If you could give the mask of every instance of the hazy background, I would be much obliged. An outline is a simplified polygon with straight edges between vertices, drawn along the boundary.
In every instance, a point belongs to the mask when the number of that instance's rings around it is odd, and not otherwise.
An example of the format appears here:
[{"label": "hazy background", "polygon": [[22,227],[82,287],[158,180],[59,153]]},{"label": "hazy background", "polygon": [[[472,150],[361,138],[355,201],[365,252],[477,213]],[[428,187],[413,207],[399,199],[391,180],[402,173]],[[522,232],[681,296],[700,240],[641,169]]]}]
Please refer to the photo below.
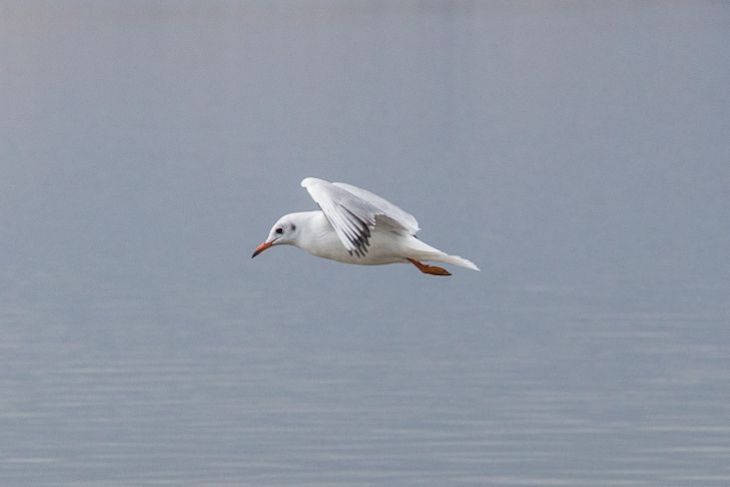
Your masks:
[{"label": "hazy background", "polygon": [[[0,482],[4,485],[154,484],[301,485],[728,485],[730,480],[730,8],[725,2],[153,1],[0,1]],[[305,175],[349,182],[379,193],[417,215],[425,241],[478,263],[481,274],[457,268],[449,280],[424,276],[411,266],[358,267],[316,259],[293,248],[275,248],[252,261],[249,255],[281,214],[315,207],[299,183]]]}]

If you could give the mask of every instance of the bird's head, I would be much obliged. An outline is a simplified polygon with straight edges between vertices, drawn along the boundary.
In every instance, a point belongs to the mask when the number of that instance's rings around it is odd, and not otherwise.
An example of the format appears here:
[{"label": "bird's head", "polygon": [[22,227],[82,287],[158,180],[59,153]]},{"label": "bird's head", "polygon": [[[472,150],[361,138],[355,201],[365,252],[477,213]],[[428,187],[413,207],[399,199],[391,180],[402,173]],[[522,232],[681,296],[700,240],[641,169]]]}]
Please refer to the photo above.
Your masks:
[{"label": "bird's head", "polygon": [[290,214],[282,217],[273,225],[265,241],[258,246],[251,257],[255,257],[265,250],[275,245],[294,245],[299,234],[300,224],[297,220],[296,215]]}]

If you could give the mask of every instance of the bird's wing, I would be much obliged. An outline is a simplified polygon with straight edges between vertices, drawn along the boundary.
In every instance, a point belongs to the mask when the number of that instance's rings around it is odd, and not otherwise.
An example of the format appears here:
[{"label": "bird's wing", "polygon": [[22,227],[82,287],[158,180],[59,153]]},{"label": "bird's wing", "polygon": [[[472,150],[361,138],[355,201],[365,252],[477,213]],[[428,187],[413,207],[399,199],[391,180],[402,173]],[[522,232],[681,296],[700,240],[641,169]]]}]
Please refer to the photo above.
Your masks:
[{"label": "bird's wing", "polygon": [[393,221],[392,225],[402,228],[414,236],[420,230],[419,225],[415,217],[394,204],[371,192],[361,188],[345,183],[335,182],[333,185],[343,188],[359,198],[368,202],[380,210],[380,214]]},{"label": "bird's wing", "polygon": [[376,219],[396,229],[415,234],[418,230],[418,223],[414,217],[386,200],[365,190],[343,183],[332,183],[318,178],[308,177],[301,181],[301,186],[305,188],[321,209],[347,251],[352,255],[363,257],[367,251],[372,230],[376,224]]}]

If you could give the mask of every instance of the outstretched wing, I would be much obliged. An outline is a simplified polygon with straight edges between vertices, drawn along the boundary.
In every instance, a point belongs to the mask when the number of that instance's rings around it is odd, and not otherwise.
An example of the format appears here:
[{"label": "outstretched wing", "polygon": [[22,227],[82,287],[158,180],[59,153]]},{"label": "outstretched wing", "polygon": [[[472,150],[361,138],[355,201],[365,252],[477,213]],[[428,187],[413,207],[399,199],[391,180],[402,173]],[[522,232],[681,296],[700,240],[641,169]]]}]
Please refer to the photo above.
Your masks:
[{"label": "outstretched wing", "polygon": [[414,234],[419,230],[418,224],[415,218],[403,210],[382,198],[366,190],[344,183],[332,183],[318,178],[308,177],[301,181],[301,186],[305,188],[320,207],[346,249],[350,254],[360,257],[364,256],[368,249],[371,232],[375,226],[377,221],[389,225],[395,229]]},{"label": "outstretched wing", "polygon": [[390,224],[395,227],[404,229],[412,235],[414,235],[420,230],[419,225],[415,217],[392,203],[377,195],[364,189],[345,183],[336,182],[332,185],[340,187],[348,191],[354,195],[370,203],[380,210],[378,214],[386,217]]}]

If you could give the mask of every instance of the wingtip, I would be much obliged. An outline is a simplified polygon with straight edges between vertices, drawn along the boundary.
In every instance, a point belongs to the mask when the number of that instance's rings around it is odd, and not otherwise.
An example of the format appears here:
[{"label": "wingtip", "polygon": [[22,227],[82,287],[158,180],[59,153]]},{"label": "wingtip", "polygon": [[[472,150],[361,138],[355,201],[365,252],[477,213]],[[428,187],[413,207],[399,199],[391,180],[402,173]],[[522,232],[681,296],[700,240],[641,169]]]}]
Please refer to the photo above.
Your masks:
[{"label": "wingtip", "polygon": [[307,187],[311,185],[319,182],[323,182],[324,180],[314,177],[306,177],[300,183],[301,187],[307,188]]}]

